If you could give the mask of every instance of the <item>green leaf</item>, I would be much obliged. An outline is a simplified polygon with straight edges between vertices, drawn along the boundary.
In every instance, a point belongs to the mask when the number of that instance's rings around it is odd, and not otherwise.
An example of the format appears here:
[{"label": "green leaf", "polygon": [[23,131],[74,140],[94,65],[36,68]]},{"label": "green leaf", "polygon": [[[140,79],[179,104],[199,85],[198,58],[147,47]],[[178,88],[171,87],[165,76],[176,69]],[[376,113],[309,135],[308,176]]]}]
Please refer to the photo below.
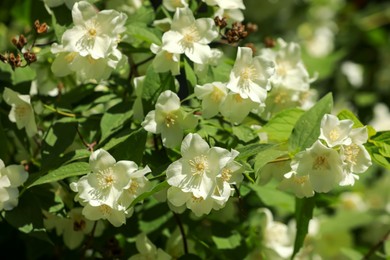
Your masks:
[{"label": "green leaf", "polygon": [[258,136],[254,131],[253,129],[246,125],[240,125],[238,126],[233,126],[232,129],[234,135],[240,140],[246,143],[258,138]]},{"label": "green leaf", "polygon": [[[348,119],[353,121],[354,123],[353,128],[364,127],[364,126],[356,116],[349,110],[343,110],[337,115],[340,120]],[[376,134],[376,130],[372,127],[371,126],[367,126],[368,134],[369,138],[370,136],[374,136]]]},{"label": "green leaf", "polygon": [[155,19],[155,13],[153,9],[142,6],[141,7],[137,9],[135,13],[128,17],[127,22],[130,23],[138,23],[151,24]]},{"label": "green leaf", "polygon": [[154,187],[153,188],[151,191],[145,192],[143,193],[133,200],[129,207],[129,208],[134,207],[137,203],[142,201],[147,198],[158,192],[168,188],[170,186],[167,181],[163,181]]},{"label": "green leaf", "polygon": [[184,59],[184,66],[186,78],[188,82],[189,82],[192,87],[195,87],[197,83],[197,80],[196,75],[193,69],[189,63],[187,59]]},{"label": "green leaf", "polygon": [[272,144],[251,144],[249,145],[237,148],[236,150],[240,153],[237,157],[237,160],[244,160],[265,150],[266,150],[276,146]]},{"label": "green leaf", "polygon": [[42,168],[44,171],[48,170],[56,165],[60,156],[73,142],[75,138],[77,131],[77,119],[65,117],[58,120],[50,127],[45,136],[42,145]]},{"label": "green leaf", "polygon": [[88,163],[84,162],[76,162],[61,167],[55,170],[51,171],[45,175],[42,176],[29,185],[28,186],[27,188],[31,188],[31,187],[61,180],[71,177],[82,175],[86,174],[91,171],[91,169]]},{"label": "green leaf", "polygon": [[27,67],[20,68],[16,68],[14,72],[11,75],[12,84],[15,85],[20,84],[18,83],[28,82],[34,80],[36,77],[36,71],[29,66],[25,66]]},{"label": "green leaf", "polygon": [[275,187],[271,186],[261,186],[257,184],[249,184],[249,187],[254,191],[255,191],[258,196],[265,205],[272,207],[276,207],[280,209],[282,209],[290,213],[294,213],[294,197],[291,195],[279,190]]},{"label": "green leaf", "polygon": [[148,43],[154,43],[158,45],[161,45],[161,32],[152,28],[147,27],[144,23],[131,23],[126,26],[128,35],[132,37],[141,41],[144,41]]},{"label": "green leaf", "polygon": [[295,125],[289,140],[290,151],[297,152],[309,147],[318,139],[320,132],[320,124],[322,119],[324,115],[330,113],[333,106],[333,101],[331,92],[329,93],[315,104],[312,108],[305,112],[298,120]]},{"label": "green leaf", "polygon": [[351,248],[341,248],[340,250],[342,254],[343,255],[349,259],[351,260],[364,259],[364,256],[359,252]]},{"label": "green leaf", "polygon": [[13,210],[5,212],[5,220],[14,227],[20,231],[47,242],[52,243],[45,230],[43,224],[42,206],[38,197],[34,193],[30,191],[26,191],[23,196],[19,198],[18,206],[13,209]]},{"label": "green leaf", "polygon": [[122,128],[131,118],[133,114],[133,112],[131,109],[131,104],[128,102],[122,102],[115,105],[106,111],[103,115],[100,124],[101,132],[102,138],[101,136],[101,141],[103,141],[108,137],[114,133]]},{"label": "green leaf", "polygon": [[272,161],[282,156],[287,154],[287,151],[279,150],[275,148],[272,147],[272,148],[259,152],[255,158],[254,168],[256,176],[258,179],[260,170],[267,164]]},{"label": "green leaf", "polygon": [[216,245],[217,249],[232,249],[238,247],[241,243],[241,239],[242,239],[241,235],[237,232],[235,232],[233,231],[231,236],[227,237],[222,237],[212,236],[212,239],[213,241]]},{"label": "green leaf", "polygon": [[308,232],[309,221],[312,219],[315,205],[315,199],[316,198],[313,197],[309,198],[304,198],[302,199],[296,198],[295,203],[295,208],[296,229],[296,234],[293,254],[291,258],[292,260],[299,251],[302,246],[303,246],[304,240]]},{"label": "green leaf", "polygon": [[295,125],[298,119],[301,117],[304,112],[303,110],[295,108],[292,109],[284,110],[278,113],[266,124],[259,130],[259,133],[266,133],[268,140],[272,142],[272,141],[281,142],[288,140]]}]

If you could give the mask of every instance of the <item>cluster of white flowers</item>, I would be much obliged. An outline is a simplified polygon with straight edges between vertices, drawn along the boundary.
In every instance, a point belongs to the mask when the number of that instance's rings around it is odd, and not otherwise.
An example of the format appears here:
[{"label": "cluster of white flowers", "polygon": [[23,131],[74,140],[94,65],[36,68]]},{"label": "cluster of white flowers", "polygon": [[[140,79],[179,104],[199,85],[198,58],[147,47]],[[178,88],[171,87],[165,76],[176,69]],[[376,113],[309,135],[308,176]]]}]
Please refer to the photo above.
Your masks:
[{"label": "cluster of white flowers", "polygon": [[176,94],[169,90],[162,92],[158,98],[155,106],[155,110],[150,111],[146,116],[144,121],[142,123],[143,128],[147,131],[152,133],[157,134],[161,133],[162,141],[164,146],[169,148],[173,148],[179,146],[183,138],[183,130],[196,127],[197,122],[197,118],[193,114],[187,113],[181,108],[180,103],[180,99]]},{"label": "cluster of white flowers", "polygon": [[147,165],[143,170],[139,170],[137,165],[132,161],[116,161],[107,151],[100,149],[91,154],[89,161],[92,172],[82,177],[76,182],[70,184],[71,189],[77,193],[75,200],[79,202],[84,207],[82,213],[87,219],[91,220],[106,219],[114,226],[120,226],[126,222],[126,217],[130,217],[134,209],[129,207],[134,199],[144,192],[148,191],[150,187],[150,183],[144,175],[151,171]]},{"label": "cluster of white flowers", "polygon": [[44,222],[43,222],[46,229],[49,230],[55,229],[57,236],[63,236],[64,244],[70,249],[74,249],[80,246],[83,241],[85,236],[91,234],[92,230],[94,236],[97,237],[102,234],[104,229],[104,225],[102,221],[96,221],[96,226],[94,229],[95,222],[87,219],[82,215],[82,208],[72,208],[68,213],[68,217],[66,218],[44,211],[43,213],[45,217]]},{"label": "cluster of white flowers", "polygon": [[252,49],[245,47],[239,47],[235,63],[230,75],[230,79],[228,83],[215,82],[206,84],[202,86],[198,85],[195,88],[195,95],[202,100],[202,113],[205,118],[209,118],[215,115],[219,112],[225,117],[234,123],[240,123],[252,110],[262,110],[264,106],[267,95],[267,91],[271,89],[270,79],[274,73],[274,62],[260,56],[253,57]]},{"label": "cluster of white flowers", "polygon": [[60,77],[75,73],[80,81],[84,82],[92,79],[98,81],[108,78],[112,72],[125,58],[117,48],[118,43],[120,40],[120,34],[125,31],[125,22],[127,18],[125,14],[112,10],[105,10],[98,12],[94,6],[85,1],[81,1],[74,4],[72,10],[72,15],[74,26],[70,29],[66,30],[62,36],[61,44],[52,44],[51,52],[57,55],[52,65],[52,70],[55,75]]},{"label": "cluster of white flowers", "polygon": [[306,109],[312,106],[315,96],[315,91],[310,89],[310,83],[315,79],[311,79],[307,70],[301,58],[301,51],[300,47],[297,43],[293,42],[288,43],[279,38],[277,41],[277,47],[262,49],[260,56],[273,61],[275,65],[275,72],[270,78],[272,89],[269,94],[266,101],[266,107],[264,113],[266,118],[270,118],[275,113],[289,107],[299,106]]},{"label": "cluster of white flowers", "polygon": [[18,187],[22,185],[28,178],[28,174],[21,165],[10,165],[5,167],[4,163],[0,158],[0,211],[5,210],[11,210],[18,205],[18,201],[19,193]]},{"label": "cluster of white flowers", "polygon": [[156,54],[153,64],[155,71],[160,72],[165,72],[170,71],[174,75],[179,74],[179,70],[180,54],[185,54],[192,62],[200,64],[205,64],[213,55],[212,51],[208,44],[218,36],[218,32],[212,18],[203,18],[195,19],[195,18],[191,10],[187,7],[182,8],[176,8],[176,10],[171,25],[170,30],[164,33],[162,37],[162,45],[158,46],[154,44],[151,45],[152,52]]},{"label": "cluster of white flowers", "polygon": [[37,132],[37,126],[35,121],[34,112],[33,108],[32,108],[29,95],[22,95],[6,87],[3,93],[3,98],[5,102],[11,106],[11,110],[9,114],[9,121],[16,123],[18,129],[26,128],[25,129],[28,136],[34,136]]},{"label": "cluster of white flowers", "polygon": [[229,151],[223,148],[217,147],[210,148],[208,144],[197,134],[188,134],[184,139],[181,146],[181,152],[182,158],[170,164],[166,171],[167,181],[171,186],[168,190],[167,195],[169,204],[173,210],[179,212],[183,211],[186,207],[190,209],[198,216],[210,213],[211,209],[217,210],[222,208],[226,203],[233,192],[231,185],[240,183],[243,178],[243,167],[238,163],[234,159],[238,156],[238,152],[234,150]]},{"label": "cluster of white flowers", "polygon": [[285,179],[280,184],[281,189],[293,191],[297,197],[309,197],[314,195],[314,192],[328,192],[337,185],[353,185],[356,179],[360,178],[357,174],[365,172],[372,164],[370,155],[362,144],[367,143],[368,135],[366,127],[353,128],[354,122],[348,119],[344,120],[340,120],[335,116],[326,113],[321,122],[320,135],[318,140],[309,148],[296,154],[290,165],[292,170],[288,173],[284,175]]}]

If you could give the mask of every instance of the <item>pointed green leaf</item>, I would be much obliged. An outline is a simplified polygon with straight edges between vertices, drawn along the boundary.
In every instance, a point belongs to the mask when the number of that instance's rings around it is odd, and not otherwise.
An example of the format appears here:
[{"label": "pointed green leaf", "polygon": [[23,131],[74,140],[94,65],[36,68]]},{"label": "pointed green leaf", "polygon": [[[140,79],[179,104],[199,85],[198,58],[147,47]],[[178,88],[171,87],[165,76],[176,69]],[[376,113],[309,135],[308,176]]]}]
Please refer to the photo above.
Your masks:
[{"label": "pointed green leaf", "polygon": [[195,73],[193,69],[189,63],[187,59],[184,59],[184,66],[186,78],[188,82],[189,82],[192,87],[195,87],[197,83],[197,79]]},{"label": "pointed green leaf", "polygon": [[290,151],[297,152],[309,147],[318,139],[320,132],[320,124],[322,119],[324,115],[330,113],[333,106],[333,101],[331,92],[329,93],[315,104],[314,106],[303,114],[296,123],[294,127],[293,131],[289,140]]}]

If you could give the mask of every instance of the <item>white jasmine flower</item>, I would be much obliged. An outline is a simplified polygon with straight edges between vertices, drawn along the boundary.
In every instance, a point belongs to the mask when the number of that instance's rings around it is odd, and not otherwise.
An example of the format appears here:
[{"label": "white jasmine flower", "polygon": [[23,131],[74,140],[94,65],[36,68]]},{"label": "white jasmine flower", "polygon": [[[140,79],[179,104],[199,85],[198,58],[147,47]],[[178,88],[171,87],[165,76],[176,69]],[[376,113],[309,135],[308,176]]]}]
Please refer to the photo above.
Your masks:
[{"label": "white jasmine flower", "polygon": [[209,70],[210,66],[215,67],[219,65],[224,54],[222,51],[216,48],[211,48],[211,55],[207,61],[208,62],[202,63],[204,64],[194,63],[194,71],[199,79],[204,78],[206,78],[209,72]]},{"label": "white jasmine flower", "polygon": [[131,15],[137,12],[137,10],[141,8],[143,4],[144,0],[111,0],[105,2],[107,8],[110,9],[114,9],[119,11],[124,12],[130,15]]},{"label": "white jasmine flower", "polygon": [[271,60],[275,63],[275,72],[270,79],[273,87],[281,87],[295,90],[300,91],[307,91],[310,86],[311,80],[307,71],[301,59],[301,54],[300,47],[297,43],[291,42],[292,43],[287,43],[281,39],[278,39],[278,46],[277,50],[268,48],[262,50],[261,56],[265,57],[266,59]]},{"label": "white jasmine flower", "polygon": [[349,61],[347,61],[342,63],[341,68],[342,73],[346,76],[348,81],[352,86],[356,88],[360,88],[363,84],[363,66],[359,64]]},{"label": "white jasmine flower", "polygon": [[274,220],[271,211],[266,208],[262,208],[260,211],[265,215],[265,224],[263,228],[263,245],[264,247],[273,251],[280,257],[284,260],[292,256],[293,250],[293,242],[289,233],[288,227],[283,223]]},{"label": "white jasmine flower", "polygon": [[215,82],[211,83],[208,83],[202,86],[197,84],[195,87],[194,92],[197,97],[202,100],[202,116],[205,118],[210,118],[218,114],[219,110],[220,110],[220,106],[225,99],[227,95],[227,91],[226,84],[219,82]]},{"label": "white jasmine flower", "polygon": [[204,199],[210,195],[214,191],[215,185],[215,179],[221,169],[227,163],[231,156],[228,150],[217,147],[210,148],[206,141],[205,141],[197,134],[193,134],[189,133],[184,139],[181,146],[181,150],[182,158],[170,164],[166,171],[167,177],[167,182],[172,186],[178,187],[184,192],[193,192],[194,197],[198,198],[202,197]]},{"label": "white jasmine flower", "polygon": [[171,71],[172,75],[179,75],[180,73],[180,54],[176,53],[171,53],[165,50],[164,50],[159,46],[153,43],[152,43],[150,47],[151,51],[155,54],[156,54],[155,58],[153,60],[152,64],[155,71],[161,73],[169,71]]},{"label": "white jasmine flower", "polygon": [[228,94],[220,106],[220,110],[221,114],[234,124],[238,124],[242,122],[248,115],[252,110],[259,108],[259,104],[254,102],[250,99],[243,99],[240,94],[229,92]]},{"label": "white jasmine flower", "polygon": [[208,44],[218,36],[218,32],[216,29],[214,22],[211,18],[202,18],[195,20],[192,11],[188,8],[177,8],[169,31],[164,33],[162,40],[163,44],[162,49],[172,53],[180,54],[184,53],[189,59],[196,63],[200,63],[201,64],[206,63],[209,58],[212,55],[211,50]]},{"label": "white jasmine flower", "polygon": [[93,206],[90,204],[86,204],[82,210],[82,214],[88,219],[94,221],[100,220],[101,219],[108,220],[113,226],[118,227],[126,223],[126,217],[130,217],[133,212],[133,208],[126,210],[126,208],[119,205],[116,205],[113,207],[108,206],[110,205],[102,204],[98,206]]},{"label": "white jasmine flower", "polygon": [[306,197],[310,197],[314,196],[314,191],[309,178],[309,175],[298,176],[295,171],[292,171],[287,173],[283,176],[285,177],[280,183],[278,187],[280,189],[284,191],[288,191],[294,193],[296,197],[301,198]]},{"label": "white jasmine flower", "polygon": [[33,136],[38,132],[35,120],[33,108],[32,108],[29,95],[22,95],[6,87],[3,93],[3,98],[5,102],[11,106],[11,110],[9,114],[9,121],[16,123],[18,129],[25,128],[28,136]]},{"label": "white jasmine flower", "polygon": [[127,18],[125,14],[112,10],[105,10],[98,12],[94,6],[84,0],[79,2],[75,3],[72,9],[72,15],[74,27],[65,31],[62,37],[62,41],[65,51],[79,53],[82,57],[91,56],[92,59],[106,58],[113,48],[116,48],[119,40],[119,35],[125,31],[124,25]]},{"label": "white jasmine flower", "polygon": [[204,2],[208,5],[212,6],[217,5],[221,8],[224,9],[245,9],[245,5],[243,4],[243,0],[201,0]]},{"label": "white jasmine flower", "polygon": [[98,12],[94,6],[84,0],[74,4],[72,11],[72,17],[75,26],[65,31],[61,40],[62,44],[53,44],[51,51],[57,55],[56,59],[53,63],[52,70],[59,77],[65,76],[75,71],[80,81],[86,81],[90,79],[98,81],[108,78],[111,73],[125,58],[117,48],[121,33],[125,31],[124,24],[127,18],[125,14],[112,10],[105,10]]},{"label": "white jasmine flower", "polygon": [[151,132],[157,134],[161,133],[162,140],[165,147],[172,148],[177,146],[181,143],[183,136],[183,130],[195,127],[197,123],[197,119],[194,115],[185,113],[180,106],[180,99],[176,94],[169,90],[167,90],[160,94],[160,95],[155,106],[155,110],[151,111],[146,115],[145,119],[142,123],[142,125],[146,131]]},{"label": "white jasmine flower", "polygon": [[163,6],[168,10],[173,12],[177,10],[175,9],[178,8],[188,7],[188,0],[163,0]]},{"label": "white jasmine flower", "polygon": [[170,204],[174,206],[173,210],[178,213],[180,213],[180,209],[184,206],[191,210],[195,215],[199,217],[205,214],[209,214],[213,208],[215,204],[214,198],[210,197],[202,198],[204,197],[197,197],[191,192],[186,192],[179,188],[173,186],[168,189],[167,194],[167,198]]},{"label": "white jasmine flower", "polygon": [[314,191],[319,192],[328,192],[340,182],[343,176],[343,164],[337,151],[324,146],[318,139],[311,147],[295,155],[295,157],[291,163],[291,167],[298,177],[308,176]]},{"label": "white jasmine flower", "polygon": [[11,210],[18,205],[18,200],[19,194],[18,187],[22,185],[28,178],[28,174],[21,165],[10,165],[5,167],[4,163],[0,158],[0,211],[5,210]]},{"label": "white jasmine flower", "polygon": [[239,9],[226,9],[220,8],[214,13],[214,17],[218,16],[218,17],[222,18],[223,17],[227,19],[229,21],[237,22],[241,22],[244,20],[244,16],[243,12]]},{"label": "white jasmine flower", "polygon": [[[45,217],[43,221],[44,225],[46,229],[50,230],[54,228],[56,229],[57,236],[63,235],[64,244],[71,250],[75,249],[81,245],[86,235],[89,235],[93,229],[94,225],[94,222],[87,219],[82,215],[82,208],[72,208],[68,213],[68,218],[63,218],[45,211],[43,213]],[[103,231],[104,227],[103,223],[100,221],[98,221],[94,232],[94,236],[97,237],[101,235]]]},{"label": "white jasmine flower", "polygon": [[259,103],[264,103],[267,95],[267,90],[270,90],[270,86],[269,79],[274,72],[274,66],[272,61],[269,61],[259,56],[252,58],[252,49],[245,47],[239,47],[236,60],[233,68],[230,74],[230,79],[226,87],[232,91],[232,92],[237,93],[244,99],[250,99],[254,102]]},{"label": "white jasmine flower", "polygon": [[340,184],[341,185],[353,185],[355,180],[359,178],[355,173],[362,173],[366,171],[372,164],[370,155],[363,145],[363,144],[367,142],[368,136],[367,129],[365,126],[360,128],[355,128],[351,130],[350,137],[353,142],[349,145],[342,145],[340,150],[341,158],[344,163],[344,177]]},{"label": "white jasmine flower", "polygon": [[320,134],[319,138],[325,141],[329,147],[333,147],[339,145],[347,145],[351,144],[351,139],[349,135],[352,129],[353,124],[353,120],[340,120],[335,116],[330,114],[326,114],[322,119],[321,123]]},{"label": "white jasmine flower", "polygon": [[172,259],[172,257],[160,248],[156,248],[156,246],[149,240],[145,234],[146,233],[142,233],[137,236],[136,241],[136,247],[139,253],[130,257],[129,260],[136,260],[149,259],[168,260]]}]

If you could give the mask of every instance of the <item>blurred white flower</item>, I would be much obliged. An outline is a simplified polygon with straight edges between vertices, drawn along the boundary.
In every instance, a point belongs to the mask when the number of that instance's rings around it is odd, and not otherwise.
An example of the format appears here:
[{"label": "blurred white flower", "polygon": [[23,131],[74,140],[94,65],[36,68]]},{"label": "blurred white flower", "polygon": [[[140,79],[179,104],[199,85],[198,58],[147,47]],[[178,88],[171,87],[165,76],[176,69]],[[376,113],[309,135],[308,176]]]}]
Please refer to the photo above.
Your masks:
[{"label": "blurred white flower", "polygon": [[155,110],[150,111],[146,116],[144,121],[142,123],[143,128],[147,131],[152,133],[157,134],[161,133],[162,141],[164,146],[169,148],[173,148],[178,146],[181,142],[183,137],[183,131],[186,129],[192,128],[196,126],[198,119],[194,115],[184,112],[180,105],[180,99],[176,94],[169,90],[167,90],[160,94],[158,98],[155,106]]},{"label": "blurred white flower", "polygon": [[286,191],[294,193],[296,197],[301,198],[306,197],[310,197],[314,196],[314,191],[312,186],[308,175],[300,176],[297,175],[295,171],[292,171],[285,174],[278,187],[280,189],[284,191]]},{"label": "blurred white flower", "polygon": [[238,124],[242,122],[248,115],[252,110],[256,109],[260,109],[263,107],[262,106],[248,98],[246,99],[242,98],[240,94],[232,92],[229,92],[228,94],[220,106],[220,113],[230,121],[235,124]]},{"label": "blurred white flower", "polygon": [[267,95],[267,91],[271,88],[269,80],[274,72],[274,66],[273,62],[259,56],[255,57],[252,57],[252,49],[245,47],[239,47],[238,50],[236,60],[233,68],[230,74],[230,79],[226,87],[235,93],[238,93],[244,99],[248,99],[260,104],[264,103]]},{"label": "blurred white flower", "polygon": [[[64,244],[71,250],[75,249],[81,245],[86,235],[90,234],[94,227],[94,222],[85,218],[82,214],[82,208],[72,208],[68,213],[68,217],[64,218],[50,213],[45,211],[43,213],[45,217],[43,221],[45,228],[49,230],[56,228],[57,236],[63,235]],[[99,220],[96,224],[96,227],[93,234],[96,237],[100,236],[104,229],[104,224]]]},{"label": "blurred white flower", "polygon": [[374,117],[370,122],[369,124],[373,126],[376,131],[385,131],[390,130],[390,113],[389,109],[387,105],[383,103],[377,103],[374,108]]},{"label": "blurred white flower", "polygon": [[0,158],[0,211],[5,210],[11,210],[17,206],[18,202],[19,192],[18,187],[22,185],[28,179],[28,174],[21,165],[10,165],[5,167],[4,163]]},{"label": "blurred white flower", "polygon": [[178,8],[188,7],[188,0],[163,0],[163,6],[168,10],[173,12],[177,10],[175,9]]},{"label": "blurred white flower", "polygon": [[275,65],[275,73],[271,76],[270,80],[273,87],[281,87],[298,91],[306,91],[309,89],[311,80],[301,58],[301,52],[300,47],[297,43],[293,42],[287,43],[280,38],[276,41],[278,42],[277,48],[270,48],[262,49],[260,56],[264,57],[269,60],[273,61]]},{"label": "blurred white flower", "polygon": [[202,85],[196,85],[194,91],[196,97],[202,100],[202,117],[206,118],[210,118],[218,114],[221,105],[225,99],[227,95],[227,91],[226,84],[219,82],[212,82],[214,83],[209,83]]},{"label": "blurred white flower", "polygon": [[34,136],[37,132],[37,126],[35,121],[34,112],[30,102],[30,95],[22,95],[6,87],[3,93],[3,98],[5,102],[11,106],[11,110],[9,114],[9,121],[16,123],[18,129],[25,128],[26,132],[29,137]]},{"label": "blurred white flower", "polygon": [[224,9],[245,9],[245,7],[243,1],[244,0],[201,0],[204,2],[208,5],[212,6],[217,5],[221,8]]},{"label": "blurred white flower", "polygon": [[129,260],[140,260],[153,259],[164,260],[168,260],[172,259],[172,257],[160,248],[156,248],[156,247],[147,237],[145,233],[142,233],[137,236],[136,241],[136,247],[139,253],[130,257]]},{"label": "blurred white flower", "polygon": [[362,86],[363,82],[363,66],[359,64],[349,61],[347,61],[342,63],[341,68],[342,73],[346,76],[350,84],[354,87],[358,88]]},{"label": "blurred white flower", "polygon": [[180,54],[184,53],[193,62],[202,64],[207,62],[212,55],[211,48],[207,45],[218,36],[218,32],[216,29],[213,19],[209,18],[200,18],[195,20],[193,13],[189,8],[177,8],[169,31],[165,32],[162,38],[162,49],[172,53]]}]

